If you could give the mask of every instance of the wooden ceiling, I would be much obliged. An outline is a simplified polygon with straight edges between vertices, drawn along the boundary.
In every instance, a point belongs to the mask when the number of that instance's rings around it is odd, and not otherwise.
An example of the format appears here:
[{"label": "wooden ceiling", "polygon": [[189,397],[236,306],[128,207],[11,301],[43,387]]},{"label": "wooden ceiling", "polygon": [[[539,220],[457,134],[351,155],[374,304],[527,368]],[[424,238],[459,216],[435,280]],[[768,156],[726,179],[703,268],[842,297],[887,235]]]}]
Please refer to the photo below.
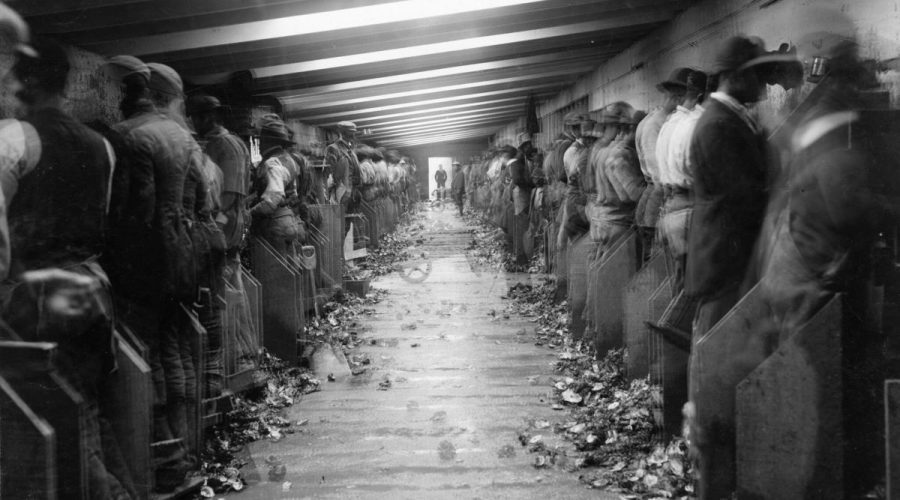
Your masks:
[{"label": "wooden ceiling", "polygon": [[315,125],[325,126],[351,119],[379,144],[396,147],[489,136],[524,113],[529,94],[539,100],[551,97],[685,8],[692,0],[106,0],[12,0],[8,3],[24,15],[36,33],[54,36],[103,55],[130,54],[171,65],[189,82],[200,84],[221,82],[235,71],[251,70],[256,94],[277,96],[287,116]]}]

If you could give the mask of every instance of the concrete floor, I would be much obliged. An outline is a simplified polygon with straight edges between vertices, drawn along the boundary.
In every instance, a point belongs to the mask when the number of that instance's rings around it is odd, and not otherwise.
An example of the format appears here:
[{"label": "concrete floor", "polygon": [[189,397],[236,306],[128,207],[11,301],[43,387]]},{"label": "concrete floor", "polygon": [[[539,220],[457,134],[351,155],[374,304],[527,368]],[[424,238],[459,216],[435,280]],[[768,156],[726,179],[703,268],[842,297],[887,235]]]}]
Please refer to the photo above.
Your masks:
[{"label": "concrete floor", "polygon": [[[464,250],[473,236],[452,209],[428,213],[424,246],[433,267],[426,281],[408,284],[396,272],[376,280],[372,285],[390,291],[373,315],[365,317],[358,334],[367,340],[356,352],[368,354],[372,361],[367,373],[340,382],[322,382],[322,392],[311,394],[288,410],[286,417],[297,422],[308,418],[308,423],[278,442],[262,441],[251,445],[252,464],[259,470],[260,482],[228,498],[255,499],[320,498],[432,499],[619,498],[582,486],[575,475],[555,468],[536,469],[532,465],[535,457],[517,442],[517,430],[526,419],[563,420],[565,415],[550,408],[550,399],[555,351],[533,344],[534,324],[518,317],[502,318],[505,302],[501,297],[512,283],[532,279],[527,275],[510,275],[470,266]],[[268,481],[266,459],[274,455],[286,465],[285,479]],[[547,428],[544,438],[550,447],[563,443]],[[387,378],[392,382],[388,390],[379,390],[379,384]]]}]

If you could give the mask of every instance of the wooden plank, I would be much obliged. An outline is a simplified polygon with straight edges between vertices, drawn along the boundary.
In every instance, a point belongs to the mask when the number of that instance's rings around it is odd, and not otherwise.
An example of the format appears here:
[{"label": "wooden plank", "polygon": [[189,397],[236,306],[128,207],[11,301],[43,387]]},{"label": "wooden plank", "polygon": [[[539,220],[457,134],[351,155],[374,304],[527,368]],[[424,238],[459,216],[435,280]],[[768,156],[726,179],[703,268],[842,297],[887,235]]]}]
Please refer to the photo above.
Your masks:
[{"label": "wooden plank", "polygon": [[34,412],[16,392],[5,378],[0,375],[0,498],[21,498],[26,491],[29,499],[40,500],[55,500],[60,497],[56,494],[58,481],[56,466],[56,435],[49,423]]},{"label": "wooden plank", "polygon": [[665,256],[659,251],[639,270],[625,288],[625,294],[623,304],[623,335],[627,350],[626,367],[626,372],[629,379],[636,379],[646,377],[649,373],[649,354],[648,328],[644,322],[651,321],[649,301],[650,297],[666,277]]},{"label": "wooden plank", "polygon": [[691,369],[690,392],[697,409],[695,421],[697,428],[707,435],[705,448],[702,452],[707,459],[708,470],[701,471],[708,479],[710,488],[715,495],[725,491],[732,491],[735,485],[735,452],[734,447],[735,391],[737,386],[762,360],[754,356],[754,327],[768,312],[759,297],[757,285],[748,293],[712,328],[694,343]]},{"label": "wooden plank", "polygon": [[[663,438],[668,442],[668,436],[680,433],[679,428],[681,420],[679,416],[676,422],[672,420],[672,409],[674,396],[670,394],[668,410],[665,403],[666,397],[665,390],[666,386],[665,367],[664,359],[665,355],[664,343],[661,335],[652,330],[647,330],[648,360],[648,365],[651,383],[662,386],[662,398],[652,409],[654,420],[659,429],[663,429]],[[656,321],[661,317],[673,296],[673,280],[672,276],[667,276],[664,280],[651,295],[648,304],[650,321]]]},{"label": "wooden plank", "polygon": [[242,266],[241,268],[242,278],[242,283],[249,302],[250,313],[253,321],[253,335],[256,341],[255,346],[259,347],[264,334],[262,317],[263,317],[262,297],[263,289],[261,282],[248,270]]},{"label": "wooden plank", "polygon": [[254,238],[251,245],[255,271],[263,287],[263,322],[265,334],[262,339],[262,343],[269,352],[291,364],[296,364],[298,358],[297,347],[297,336],[303,326],[298,288],[299,276],[293,265],[288,264],[270,245],[260,238]]},{"label": "wooden plank", "polygon": [[602,356],[610,349],[619,348],[624,345],[623,329],[624,315],[623,301],[625,288],[636,272],[638,266],[636,252],[637,239],[635,231],[629,231],[618,240],[603,257],[602,263],[598,266],[596,280],[598,287],[594,305],[595,309],[595,321],[596,335],[594,342],[598,355]]},{"label": "wooden plank", "polygon": [[900,380],[885,380],[886,444],[886,466],[887,500],[900,500]]},{"label": "wooden plank", "polygon": [[108,402],[108,416],[123,456],[131,474],[137,493],[141,499],[149,498],[154,479],[151,472],[151,461],[150,452],[153,391],[150,366],[119,333],[115,332],[117,370],[107,379],[106,398]]},{"label": "wooden plank", "polygon": [[88,449],[82,435],[87,423],[86,408],[84,398],[57,370],[55,359],[57,352],[56,343],[0,341],[0,371],[15,391],[30,408],[53,428],[57,445],[55,458],[58,477],[57,494],[60,498],[88,498]]},{"label": "wooden plank", "polygon": [[805,325],[783,342],[778,349],[737,385],[735,400],[737,479],[739,497],[778,499],[816,498],[824,500],[844,498],[843,484],[844,442],[842,400],[841,308],[840,297],[835,297]]},{"label": "wooden plank", "polygon": [[201,323],[196,312],[181,304],[182,321],[179,326],[184,329],[182,334],[187,336],[190,343],[191,357],[194,367],[194,391],[186,395],[186,406],[188,422],[188,433],[187,446],[198,457],[203,447],[203,428],[202,423],[203,413],[202,406],[205,383],[205,365],[207,342],[207,332]]}]

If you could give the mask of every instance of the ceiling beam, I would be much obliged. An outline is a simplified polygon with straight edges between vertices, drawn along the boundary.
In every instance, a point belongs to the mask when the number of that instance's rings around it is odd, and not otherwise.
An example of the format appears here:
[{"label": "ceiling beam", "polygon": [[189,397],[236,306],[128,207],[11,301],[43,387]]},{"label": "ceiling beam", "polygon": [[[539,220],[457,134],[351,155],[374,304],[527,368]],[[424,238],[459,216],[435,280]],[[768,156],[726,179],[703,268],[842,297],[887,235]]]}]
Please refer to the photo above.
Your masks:
[{"label": "ceiling beam", "polygon": [[[395,99],[403,99],[431,94],[438,94],[472,90],[481,87],[493,87],[561,76],[569,76],[572,81],[579,75],[569,67],[557,70],[531,74],[527,73],[519,76],[489,80],[479,80],[461,84],[426,88],[401,92],[343,99],[338,95],[326,95],[313,98],[282,98],[281,100],[285,105],[299,103],[305,109],[311,109],[355,105],[378,101],[385,101]],[[591,69],[586,67],[584,72]]]},{"label": "ceiling beam", "polygon": [[388,141],[384,141],[382,145],[401,148],[418,145],[445,142],[450,142],[461,139],[484,137],[486,140],[497,131],[497,127],[486,127],[488,128],[478,129],[451,134],[439,134],[415,137]]},{"label": "ceiling beam", "polygon": [[475,126],[484,126],[490,124],[494,124],[501,125],[510,121],[508,117],[485,117],[452,124],[442,124],[423,127],[415,127],[403,130],[368,134],[365,136],[376,138],[391,138],[409,135],[419,135],[433,133],[444,133],[453,131],[466,130],[473,128]]},{"label": "ceiling beam", "polygon": [[348,30],[382,24],[393,24],[406,21],[488,10],[508,6],[547,1],[543,0],[455,0],[448,2],[429,0],[403,0],[390,3],[333,10],[265,20],[148,36],[102,43],[91,48],[102,53],[113,51],[137,55],[177,51],[274,39],[342,30]]},{"label": "ceiling beam", "polygon": [[622,16],[611,16],[603,19],[574,24],[470,38],[369,52],[256,68],[252,69],[255,77],[264,78],[294,73],[299,73],[418,57],[470,50],[481,50],[488,47],[534,41],[551,38],[622,28],[627,26],[662,22],[672,17],[668,10],[657,10]]},{"label": "ceiling beam", "polygon": [[[546,83],[516,87],[492,91],[431,99],[414,101],[406,101],[401,103],[362,109],[340,110],[315,116],[316,119],[335,118],[339,120],[353,118],[346,118],[356,113],[370,113],[416,107],[423,107],[431,105],[466,100],[471,100],[513,93],[523,93],[522,99],[526,98],[528,93],[535,90],[553,88],[558,89],[563,87],[566,83],[559,81],[551,81]],[[303,105],[289,103],[284,106],[287,111],[292,113],[292,117],[303,119]]]},{"label": "ceiling beam", "polygon": [[486,117],[509,116],[524,115],[524,107],[517,106],[499,111],[478,113],[468,113],[464,115],[448,117],[444,115],[437,119],[433,116],[423,117],[416,121],[407,123],[385,126],[380,126],[376,124],[368,124],[364,126],[367,129],[379,131],[400,130],[438,124],[445,124],[461,122],[468,120]]},{"label": "ceiling beam", "polygon": [[[515,103],[506,105],[482,108],[471,109],[446,113],[438,113],[443,118],[447,118],[457,116],[471,116],[474,114],[485,114],[489,112],[494,112],[498,113],[506,111],[522,110],[524,109],[521,103]],[[378,116],[365,119],[357,119],[357,125],[364,123],[367,128],[375,128],[390,125],[417,122],[424,120],[432,120],[437,113],[433,113],[429,110],[428,115],[410,118],[396,120],[380,121],[373,123],[366,123],[370,120],[379,120]]]},{"label": "ceiling beam", "polygon": [[432,70],[404,73],[384,77],[353,81],[347,81],[335,84],[273,92],[272,95],[280,97],[309,97],[336,92],[366,88],[406,82],[419,82],[429,79],[449,77],[509,68],[518,69],[523,67],[545,63],[558,63],[585,58],[596,57],[596,49],[591,48],[569,51],[563,54],[553,53],[507,59],[464,65],[446,67]]}]

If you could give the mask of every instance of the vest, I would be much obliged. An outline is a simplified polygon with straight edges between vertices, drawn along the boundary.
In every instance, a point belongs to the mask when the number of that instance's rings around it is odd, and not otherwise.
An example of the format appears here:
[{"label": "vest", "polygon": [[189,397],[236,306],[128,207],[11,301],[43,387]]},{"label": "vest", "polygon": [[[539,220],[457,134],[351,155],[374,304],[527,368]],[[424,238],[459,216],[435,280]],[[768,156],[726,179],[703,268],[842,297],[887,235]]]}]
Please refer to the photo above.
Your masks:
[{"label": "vest", "polygon": [[8,215],[12,257],[11,277],[30,269],[67,266],[100,254],[103,249],[106,226],[106,208],[111,170],[110,159],[104,140],[100,135],[58,110],[49,108],[38,111],[26,120],[35,128],[43,146],[40,160],[34,169],[19,180],[18,190],[9,208]]}]

